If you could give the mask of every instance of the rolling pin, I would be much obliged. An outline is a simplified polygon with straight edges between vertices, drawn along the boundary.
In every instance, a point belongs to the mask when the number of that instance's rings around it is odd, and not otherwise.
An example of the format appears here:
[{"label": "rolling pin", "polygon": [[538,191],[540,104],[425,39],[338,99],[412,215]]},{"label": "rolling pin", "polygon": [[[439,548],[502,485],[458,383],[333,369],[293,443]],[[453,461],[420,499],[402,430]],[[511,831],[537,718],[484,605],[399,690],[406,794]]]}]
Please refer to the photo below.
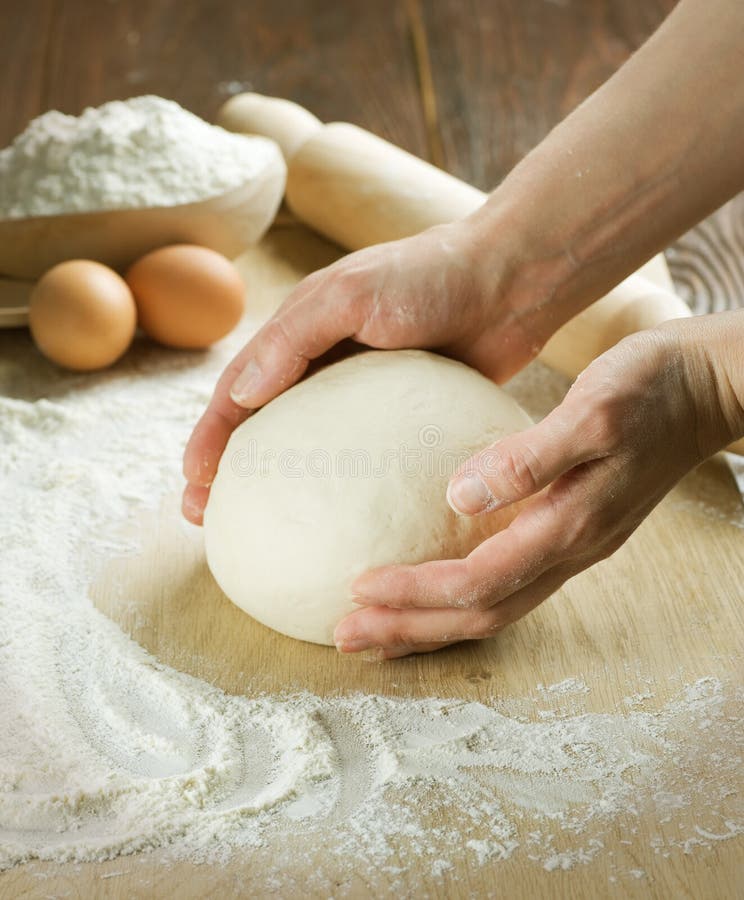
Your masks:
[{"label": "rolling pin", "polygon": [[[471,214],[488,199],[485,193],[367,131],[347,123],[324,124],[305,108],[287,100],[247,92],[229,99],[218,112],[217,123],[228,130],[267,136],[278,142],[288,166],[286,204],[300,221],[342,246],[352,250],[410,236],[435,225],[448,223]],[[537,357],[548,365],[573,379],[595,358],[627,335],[671,319],[691,316],[690,308],[672,291],[672,283],[662,256],[657,256],[559,329]],[[736,452],[744,452],[744,442],[738,443]]]}]

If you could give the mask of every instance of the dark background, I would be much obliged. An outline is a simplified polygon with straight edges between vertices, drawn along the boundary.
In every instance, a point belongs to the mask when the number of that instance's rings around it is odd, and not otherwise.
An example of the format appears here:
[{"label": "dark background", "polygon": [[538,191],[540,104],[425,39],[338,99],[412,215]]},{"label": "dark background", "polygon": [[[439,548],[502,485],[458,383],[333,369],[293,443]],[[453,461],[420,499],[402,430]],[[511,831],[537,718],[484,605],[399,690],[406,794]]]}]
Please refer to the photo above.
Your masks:
[{"label": "dark background", "polygon": [[[674,0],[281,0],[0,0],[0,85],[0,147],[8,143],[35,116],[53,107],[77,115],[85,106],[150,92],[170,97],[210,121],[229,95],[245,89],[290,98],[306,106],[323,120],[347,120],[367,128],[486,190],[491,188],[566,114],[606,79],[645,40],[674,6]],[[744,304],[744,204],[710,220],[666,254],[680,294],[699,312]]]},{"label": "dark background", "polygon": [[0,146],[9,143],[31,118],[52,107],[76,115],[86,106],[145,93],[162,94],[210,120],[230,93],[246,89],[286,97],[302,103],[323,120],[348,120],[372,130],[483,188],[493,187],[546,132],[604,80],[640,45],[675,4],[668,0],[375,0],[3,0],[4,26],[0,35],[0,65],[3,71]]}]

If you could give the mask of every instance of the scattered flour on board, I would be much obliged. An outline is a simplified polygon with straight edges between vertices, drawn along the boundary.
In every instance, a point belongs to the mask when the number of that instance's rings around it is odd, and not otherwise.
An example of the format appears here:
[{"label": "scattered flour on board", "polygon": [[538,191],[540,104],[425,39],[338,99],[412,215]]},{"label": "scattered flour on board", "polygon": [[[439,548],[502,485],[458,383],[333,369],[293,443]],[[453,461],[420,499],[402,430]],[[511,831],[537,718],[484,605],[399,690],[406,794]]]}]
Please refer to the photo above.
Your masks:
[{"label": "scattered flour on board", "polygon": [[[453,699],[397,699],[363,694],[325,699],[310,694],[234,696],[159,663],[92,606],[87,589],[107,558],[138,550],[137,537],[123,538],[121,524],[155,508],[180,485],[180,451],[220,369],[240,338],[235,336],[207,355],[177,356],[141,344],[115,370],[92,376],[63,375],[33,355],[24,335],[0,335],[0,484],[5,514],[0,521],[0,722],[0,870],[30,860],[99,861],[136,851],[159,850],[175,858],[222,862],[236,852],[265,864],[273,890],[290,889],[283,863],[290,858],[306,872],[302,887],[339,894],[352,872],[379,871],[393,887],[416,859],[434,879],[450,878],[457,860],[490,868],[515,856],[551,872],[588,864],[604,854],[609,880],[633,877],[640,817],[659,822],[652,853],[666,856],[693,851],[742,834],[742,801],[735,789],[743,761],[730,748],[742,747],[741,688],[710,677],[679,689],[678,697],[655,711],[645,711],[640,694],[615,713],[535,714],[536,700],[527,697],[522,710]],[[590,690],[582,680],[572,678],[540,690],[547,702]],[[627,837],[628,857],[604,847],[619,827]],[[447,827],[437,814],[447,808]]]},{"label": "scattered flour on board", "polygon": [[280,158],[275,143],[262,137],[234,134],[206,122],[169,100],[154,96],[142,96],[123,101],[111,101],[75,117],[53,110],[35,118],[11,145],[0,151],[0,216],[13,218],[148,206],[167,206],[188,203],[224,193],[251,179],[268,164]]},{"label": "scattered flour on board", "polygon": [[541,684],[537,684],[537,690],[545,694],[583,694],[588,693],[590,689],[582,679],[572,677],[564,679],[560,682],[552,684],[547,687]]}]

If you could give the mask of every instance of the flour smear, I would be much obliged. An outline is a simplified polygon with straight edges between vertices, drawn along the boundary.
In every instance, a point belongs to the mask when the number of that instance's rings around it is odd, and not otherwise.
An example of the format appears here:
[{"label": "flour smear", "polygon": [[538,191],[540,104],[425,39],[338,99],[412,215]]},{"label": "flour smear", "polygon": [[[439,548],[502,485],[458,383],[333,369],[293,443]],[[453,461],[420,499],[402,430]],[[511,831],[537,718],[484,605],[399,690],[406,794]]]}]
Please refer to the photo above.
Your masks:
[{"label": "flour smear", "polygon": [[[304,692],[286,696],[233,696],[158,663],[92,606],[87,590],[108,559],[138,550],[137,539],[115,537],[179,487],[181,448],[238,336],[206,355],[177,355],[140,345],[113,371],[93,376],[64,375],[33,355],[25,335],[0,335],[0,487],[2,491],[0,617],[0,870],[32,860],[95,861],[151,849],[187,860],[268,859],[276,848],[308,863],[304,887],[327,891],[330,876],[338,894],[350,872],[381,872],[388,885],[402,884],[414,859],[433,880],[449,878],[458,859],[473,868],[518,858],[541,869],[561,871],[603,859],[607,879],[644,877],[635,863],[640,817],[660,823],[652,852],[666,856],[694,852],[742,833],[742,800],[734,790],[742,765],[729,749],[742,746],[741,689],[711,677],[679,688],[676,699],[653,711],[646,710],[651,693],[630,697],[615,713],[581,713],[593,685],[577,678],[539,687],[521,702],[482,704],[442,698],[418,700],[362,695],[325,699]],[[281,853],[277,853],[270,888],[283,890]],[[621,828],[628,854],[605,848]],[[447,808],[447,827],[437,814]]]}]

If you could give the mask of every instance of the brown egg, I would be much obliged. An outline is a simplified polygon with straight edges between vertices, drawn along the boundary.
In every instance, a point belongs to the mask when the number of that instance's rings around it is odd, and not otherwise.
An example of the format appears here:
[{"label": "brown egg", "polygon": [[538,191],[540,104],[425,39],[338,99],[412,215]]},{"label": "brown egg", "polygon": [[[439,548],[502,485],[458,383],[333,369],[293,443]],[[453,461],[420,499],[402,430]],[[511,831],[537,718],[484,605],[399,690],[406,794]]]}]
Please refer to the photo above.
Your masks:
[{"label": "brown egg", "polygon": [[103,264],[88,260],[69,260],[56,265],[42,276],[33,289],[29,303],[29,325],[33,339],[42,353],[57,364],[73,370],[94,370],[108,366],[121,356],[131,343],[136,327],[136,309],[132,293],[121,276]]},{"label": "brown egg", "polygon": [[163,344],[178,348],[205,348],[225,335],[239,322],[245,306],[245,288],[239,274],[230,261],[215,251],[197,245],[173,245],[150,252],[132,265],[124,277],[134,295],[137,306],[139,325],[149,336]]}]

